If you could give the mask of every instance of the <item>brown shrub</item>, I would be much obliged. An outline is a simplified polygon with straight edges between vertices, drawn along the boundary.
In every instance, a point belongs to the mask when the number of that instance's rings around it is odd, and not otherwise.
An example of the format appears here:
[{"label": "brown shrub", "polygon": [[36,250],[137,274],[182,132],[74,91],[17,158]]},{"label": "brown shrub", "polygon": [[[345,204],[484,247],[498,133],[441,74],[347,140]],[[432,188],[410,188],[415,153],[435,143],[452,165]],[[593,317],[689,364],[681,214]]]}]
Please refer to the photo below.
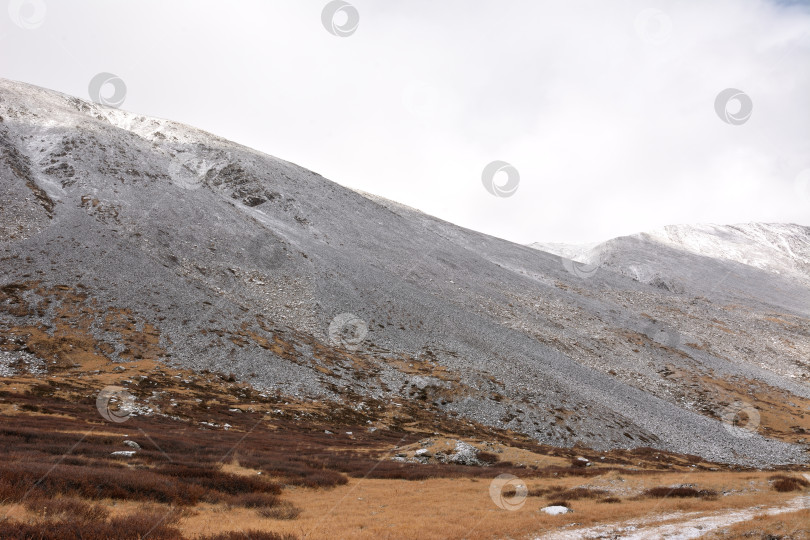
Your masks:
[{"label": "brown shrub", "polygon": [[252,493],[261,493],[280,494],[282,489],[279,485],[260,478],[236,475],[222,472],[212,466],[203,466],[192,464],[172,463],[156,469],[158,473],[175,478],[183,482],[200,486],[208,490],[232,495]]},{"label": "brown shrub", "polygon": [[661,486],[649,489],[643,492],[643,495],[647,497],[660,498],[687,498],[691,497],[698,498],[712,498],[717,496],[716,492],[709,490],[699,490],[689,487],[679,487],[673,488]]},{"label": "brown shrub", "polygon": [[105,521],[109,515],[109,510],[103,506],[97,505],[91,505],[79,499],[63,498],[38,498],[36,499],[30,499],[25,502],[27,509],[43,517],[52,518],[58,517],[63,518],[71,517],[77,520],[84,521]]},{"label": "brown shrub", "polygon": [[605,496],[609,492],[599,489],[593,489],[581,487],[574,488],[558,492],[554,496],[569,500],[575,500],[592,498],[593,499]]},{"label": "brown shrub", "polygon": [[151,501],[179,505],[193,505],[203,500],[214,503],[224,501],[241,506],[239,496],[244,495],[259,497],[261,502],[255,506],[272,506],[281,490],[279,485],[261,478],[236,475],[221,472],[212,464],[205,466],[195,466],[183,464],[169,464],[153,469],[132,469],[104,464],[100,465],[90,464],[86,466],[61,464],[55,468],[49,467],[47,463],[14,463],[0,463],[0,501],[11,500],[20,500],[24,497],[34,499],[47,499],[54,495],[62,495],[93,499],[111,498],[115,499]]},{"label": "brown shrub", "polygon": [[0,521],[0,538],[7,540],[107,540],[111,539],[124,540],[140,540],[148,536],[149,540],[177,540],[183,538],[179,530],[165,524],[164,516],[157,514],[138,513],[133,515],[115,518],[108,521],[98,521],[92,522],[75,519],[68,519],[57,521],[48,520],[35,524],[7,521]]},{"label": "brown shrub", "polygon": [[493,453],[484,451],[480,451],[476,456],[479,461],[483,463],[491,465],[496,463],[499,461],[499,457]]},{"label": "brown shrub", "polygon": [[61,465],[51,470],[47,463],[0,463],[0,499],[13,499],[20,500],[27,495],[33,498],[46,498],[50,495],[64,495],[95,499],[109,498],[135,500],[147,500],[163,503],[193,505],[200,501],[206,492],[204,488],[175,481],[151,471],[125,469],[106,466],[88,466]]},{"label": "brown shrub", "polygon": [[810,482],[802,478],[783,475],[776,475],[769,478],[772,483],[772,488],[776,491],[780,492],[801,491],[806,487],[810,486]]}]

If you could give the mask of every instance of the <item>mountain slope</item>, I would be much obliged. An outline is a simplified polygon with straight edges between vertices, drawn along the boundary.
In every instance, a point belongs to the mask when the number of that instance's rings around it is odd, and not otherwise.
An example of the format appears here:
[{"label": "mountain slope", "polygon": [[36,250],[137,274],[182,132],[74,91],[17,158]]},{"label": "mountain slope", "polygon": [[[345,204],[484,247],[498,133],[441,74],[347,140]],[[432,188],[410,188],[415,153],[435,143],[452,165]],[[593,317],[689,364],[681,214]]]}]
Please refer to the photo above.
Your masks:
[{"label": "mountain slope", "polygon": [[[609,265],[593,272],[554,255],[460,228],[401,205],[345,189],[308,170],[180,124],[106,108],[25,84],[0,80],[0,209],[2,288],[1,347],[17,360],[31,354],[47,368],[79,373],[94,362],[156,358],[173,366],[230,373],[263,389],[316,398],[342,399],[361,407],[364,400],[412,399],[439,415],[453,415],[528,434],[539,441],[568,447],[577,443],[598,449],[649,446],[721,460],[754,464],[806,461],[806,447],[799,444],[810,421],[795,414],[808,404],[810,291],[795,273],[784,274],[645,240],[638,241],[633,256],[652,261],[667,257],[689,271],[680,287],[658,287]],[[720,421],[742,399],[762,411],[759,429],[741,436]],[[70,336],[69,328],[85,328],[82,341]]]}]

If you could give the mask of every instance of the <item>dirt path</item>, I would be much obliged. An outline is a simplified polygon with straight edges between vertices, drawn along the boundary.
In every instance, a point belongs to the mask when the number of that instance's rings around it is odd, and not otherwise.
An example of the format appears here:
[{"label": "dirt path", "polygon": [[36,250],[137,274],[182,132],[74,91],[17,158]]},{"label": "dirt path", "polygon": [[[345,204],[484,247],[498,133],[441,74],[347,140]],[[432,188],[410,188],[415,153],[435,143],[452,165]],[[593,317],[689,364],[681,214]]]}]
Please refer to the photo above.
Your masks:
[{"label": "dirt path", "polygon": [[770,507],[760,506],[739,510],[730,511],[722,513],[705,514],[697,512],[664,514],[648,518],[642,518],[611,525],[602,525],[559,532],[551,533],[537,537],[537,540],[610,539],[637,540],[650,540],[664,538],[668,540],[684,540],[697,538],[711,531],[740,522],[750,520],[761,514],[775,515],[810,508],[810,496],[800,496],[790,501],[787,505],[779,507]]}]

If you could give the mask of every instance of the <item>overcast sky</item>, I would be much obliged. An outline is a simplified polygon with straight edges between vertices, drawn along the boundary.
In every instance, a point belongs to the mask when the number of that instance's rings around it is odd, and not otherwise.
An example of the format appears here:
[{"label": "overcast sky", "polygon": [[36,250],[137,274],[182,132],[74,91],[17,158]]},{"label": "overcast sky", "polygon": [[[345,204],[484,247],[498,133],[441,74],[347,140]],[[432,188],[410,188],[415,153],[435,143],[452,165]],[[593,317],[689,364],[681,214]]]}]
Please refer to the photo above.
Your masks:
[{"label": "overcast sky", "polygon": [[[547,241],[573,242],[596,241],[672,223],[774,221],[810,224],[810,4],[753,0],[637,1],[487,1],[355,0],[340,9],[324,0],[190,1],[145,0],[115,1],[5,0],[9,13],[0,15],[0,75],[89,99],[88,83],[100,72],[113,73],[127,84],[123,109],[185,122],[301,165],[343,185],[399,201],[460,225],[518,242]],[[494,176],[494,195],[485,188],[481,175],[493,160],[509,164],[518,189],[504,192],[505,171]]]}]

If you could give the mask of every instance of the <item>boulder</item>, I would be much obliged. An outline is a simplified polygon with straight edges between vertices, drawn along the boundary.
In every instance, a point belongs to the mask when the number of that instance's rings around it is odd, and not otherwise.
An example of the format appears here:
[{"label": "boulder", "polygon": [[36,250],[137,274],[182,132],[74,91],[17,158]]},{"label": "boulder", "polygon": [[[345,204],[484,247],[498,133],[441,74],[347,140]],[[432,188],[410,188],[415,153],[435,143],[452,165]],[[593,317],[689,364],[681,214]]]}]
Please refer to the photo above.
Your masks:
[{"label": "boulder", "polygon": [[470,444],[462,441],[456,441],[454,452],[449,461],[459,464],[466,465],[481,465],[477,458],[478,450]]},{"label": "boulder", "polygon": [[558,515],[572,512],[574,511],[565,506],[554,505],[554,506],[543,507],[540,511],[550,515]]}]

